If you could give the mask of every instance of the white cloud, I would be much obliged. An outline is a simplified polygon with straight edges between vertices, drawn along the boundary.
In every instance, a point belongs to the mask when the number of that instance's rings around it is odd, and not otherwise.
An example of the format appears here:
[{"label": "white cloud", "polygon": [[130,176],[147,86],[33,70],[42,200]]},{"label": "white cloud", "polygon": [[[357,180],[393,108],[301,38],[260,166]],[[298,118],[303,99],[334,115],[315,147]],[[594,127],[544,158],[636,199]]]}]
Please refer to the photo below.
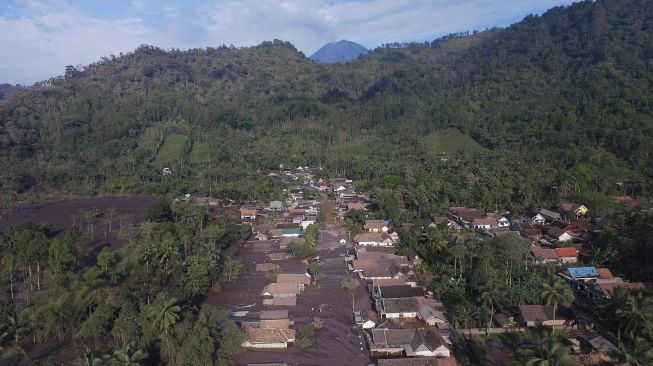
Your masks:
[{"label": "white cloud", "polygon": [[40,0],[29,0],[22,3],[22,13],[19,17],[0,16],[0,82],[27,83],[45,79],[62,73],[66,65],[88,64],[108,55],[131,51],[143,43],[164,47],[186,48],[214,46],[224,44],[247,46],[275,38],[290,41],[307,54],[311,54],[326,42],[342,39],[349,39],[371,47],[388,42],[429,40],[443,34],[498,25],[553,6],[571,2],[566,0],[432,0],[358,0],[354,1],[312,0],[193,0],[188,2],[145,0],[131,0],[114,13],[107,14],[88,6],[83,9],[72,1]]}]

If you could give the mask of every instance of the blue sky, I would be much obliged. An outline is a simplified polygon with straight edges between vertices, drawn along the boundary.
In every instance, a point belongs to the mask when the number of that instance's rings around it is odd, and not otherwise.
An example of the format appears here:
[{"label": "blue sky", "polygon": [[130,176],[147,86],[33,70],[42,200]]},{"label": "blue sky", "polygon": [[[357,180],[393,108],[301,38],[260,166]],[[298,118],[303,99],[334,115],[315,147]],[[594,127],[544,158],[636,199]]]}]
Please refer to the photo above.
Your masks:
[{"label": "blue sky", "polygon": [[0,0],[0,82],[28,84],[62,74],[66,65],[84,65],[98,60],[102,57],[132,51],[141,44],[182,49],[222,45],[251,46],[266,40],[279,39],[291,42],[308,56],[327,42],[348,39],[372,48],[382,43],[431,40],[448,33],[512,24],[529,14],[540,14],[552,6],[567,5],[572,1],[556,0],[285,0],[88,0],[83,1],[63,0]]}]

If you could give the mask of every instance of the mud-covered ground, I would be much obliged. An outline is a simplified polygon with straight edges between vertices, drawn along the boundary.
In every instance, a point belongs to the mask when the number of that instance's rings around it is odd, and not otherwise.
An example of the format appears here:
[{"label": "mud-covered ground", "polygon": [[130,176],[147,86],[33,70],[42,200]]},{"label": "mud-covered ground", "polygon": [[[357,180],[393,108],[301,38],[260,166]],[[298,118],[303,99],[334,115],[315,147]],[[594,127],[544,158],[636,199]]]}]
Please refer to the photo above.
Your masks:
[{"label": "mud-covered ground", "polygon": [[[339,245],[339,239],[342,229],[334,224],[328,224],[326,230],[321,230],[321,237],[317,247],[317,253],[324,270],[317,283],[309,286],[298,297],[296,307],[262,306],[261,290],[268,282],[265,272],[255,272],[255,263],[265,262],[265,253],[257,253],[247,247],[241,247],[236,257],[245,265],[247,272],[237,280],[224,286],[220,293],[210,293],[205,302],[230,309],[254,311],[280,309],[288,309],[290,320],[295,322],[294,328],[298,329],[299,325],[313,322],[314,317],[320,317],[324,326],[316,332],[313,346],[307,349],[301,349],[291,345],[285,350],[249,350],[237,356],[236,360],[237,364],[283,362],[293,365],[320,365],[357,366],[370,364],[370,360],[362,331],[354,323],[352,313],[352,297],[340,290],[340,281],[345,276],[350,276],[347,272],[344,260],[344,253],[352,247]],[[356,310],[371,309],[370,297],[362,281],[356,292],[354,300]],[[306,270],[307,265],[293,258],[279,263],[282,273],[298,273]]]},{"label": "mud-covered ground", "polygon": [[[48,203],[27,205],[0,212],[0,232],[4,232],[11,225],[31,222],[40,225],[49,225],[53,233],[60,234],[73,225],[82,230],[86,244],[92,247],[110,243],[114,249],[118,247],[128,239],[128,231],[143,221],[146,211],[161,198],[154,196],[102,196],[98,197],[53,201]],[[97,217],[90,217],[89,212],[92,208],[98,213]]]}]

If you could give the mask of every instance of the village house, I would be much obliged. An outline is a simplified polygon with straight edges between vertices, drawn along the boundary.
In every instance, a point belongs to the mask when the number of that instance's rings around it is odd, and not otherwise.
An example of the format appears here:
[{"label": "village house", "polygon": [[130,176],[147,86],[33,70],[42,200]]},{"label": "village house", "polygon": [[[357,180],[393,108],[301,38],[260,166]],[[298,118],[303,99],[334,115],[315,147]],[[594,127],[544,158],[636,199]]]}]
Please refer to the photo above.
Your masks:
[{"label": "village house", "polygon": [[277,283],[299,283],[302,291],[304,290],[304,286],[311,284],[312,278],[310,274],[306,273],[293,274],[285,273],[278,273],[276,280]]},{"label": "village house", "polygon": [[373,329],[376,325],[378,320],[376,315],[373,311],[369,310],[365,310],[361,311],[354,311],[354,317],[355,323],[359,326],[364,329]]},{"label": "village house", "polygon": [[462,230],[462,228],[457,222],[453,221],[446,217],[433,217],[431,221],[428,226],[433,227],[440,226],[444,226],[450,229],[452,229],[458,231]]},{"label": "village house", "polygon": [[254,237],[255,240],[263,241],[267,241],[268,240],[268,236],[264,234],[259,232]]},{"label": "village house", "polygon": [[277,241],[269,240],[256,240],[254,241],[250,241],[246,242],[246,246],[251,247],[254,252],[269,252],[278,248],[277,243]]},{"label": "village house", "polygon": [[300,223],[302,230],[305,231],[310,225],[314,225],[316,222],[316,220],[310,219],[305,219],[300,222]]},{"label": "village house", "polygon": [[443,309],[443,304],[439,301],[429,298],[418,298],[418,306],[419,308],[417,316],[418,319],[423,321],[429,326],[436,326],[440,329],[446,329],[450,328],[447,317],[445,315],[442,311],[437,309]]},{"label": "village house", "polygon": [[387,286],[377,286],[373,288],[373,297],[377,299],[388,298],[406,298],[417,297],[415,298],[425,297],[427,294],[426,290],[421,286],[401,285],[391,285]]},{"label": "village house", "polygon": [[281,252],[283,253],[271,253],[266,256],[267,259],[273,261],[282,261],[288,259],[292,257],[293,256],[289,253]]},{"label": "village house", "polygon": [[470,229],[474,229],[472,222],[476,219],[486,218],[486,213],[477,210],[464,207],[451,207],[449,210],[450,214],[456,218],[463,227]]},{"label": "village house", "polygon": [[365,232],[367,233],[362,233],[355,236],[354,240],[357,244],[365,246],[385,246],[389,247],[394,245],[393,241],[390,236],[382,234],[377,232]]},{"label": "village house", "polygon": [[493,222],[491,228],[500,228],[509,227],[510,223],[510,222],[507,218],[502,215],[498,213],[488,213],[486,218],[493,220]]},{"label": "village house", "polygon": [[272,229],[268,231],[268,237],[271,238],[281,238],[282,236],[282,230],[280,229]]},{"label": "village house", "polygon": [[397,298],[395,299],[380,299],[376,302],[377,312],[384,318],[392,319],[393,318],[416,318],[419,311],[419,305],[416,298]]},{"label": "village house", "polygon": [[551,239],[556,241],[561,242],[571,241],[573,238],[571,234],[564,229],[557,227],[551,227],[546,233],[547,236]]},{"label": "village house", "polygon": [[558,208],[566,213],[571,213],[577,218],[587,215],[588,209],[584,205],[574,202],[566,200],[560,200],[557,205]]},{"label": "village house", "polygon": [[418,358],[402,358],[380,359],[377,360],[378,366],[457,366],[457,363],[454,357],[439,358],[431,357],[422,357]]},{"label": "village house", "polygon": [[217,207],[221,204],[220,200],[212,197],[195,197],[194,200],[197,205],[211,207]]},{"label": "village house", "polygon": [[265,286],[261,293],[261,296],[269,296],[277,298],[291,297],[295,297],[302,292],[303,285],[296,282],[288,282],[286,283],[271,283]]},{"label": "village house", "polygon": [[543,209],[539,209],[539,213],[546,219],[550,221],[560,221],[561,217],[560,213],[551,210],[545,209],[541,208]]},{"label": "village house", "polygon": [[248,339],[242,343],[243,347],[248,348],[274,349],[283,348],[287,348],[288,343],[294,342],[295,340],[296,333],[294,329],[280,329],[268,328],[264,329],[260,328],[255,328],[247,325],[244,329]]},{"label": "village house", "polygon": [[241,220],[255,220],[257,216],[257,214],[256,209],[252,208],[246,208],[242,207],[241,209],[240,207],[240,214]]},{"label": "village house", "polygon": [[531,246],[531,254],[534,259],[534,264],[539,264],[560,263],[560,258],[557,253],[555,249],[543,248],[540,246]]},{"label": "village house", "polygon": [[364,225],[364,229],[370,233],[384,233],[388,232],[389,229],[385,220],[365,220]]},{"label": "village house", "polygon": [[574,324],[573,320],[566,316],[562,307],[558,307],[556,311],[555,324],[553,318],[553,306],[531,305],[518,305],[519,321],[522,326],[530,327],[549,326],[569,326]]},{"label": "village house", "polygon": [[317,189],[321,192],[326,192],[329,186],[328,183],[321,180],[313,183],[312,186]]},{"label": "village house", "polygon": [[513,222],[518,222],[527,223],[531,225],[536,225],[541,226],[545,224],[546,222],[546,218],[541,214],[537,212],[535,212],[529,211],[522,214],[514,218],[513,217]]},{"label": "village house", "polygon": [[268,209],[272,211],[283,211],[284,207],[282,202],[280,201],[272,201],[269,206]]},{"label": "village house", "polygon": [[282,310],[265,310],[261,311],[259,315],[259,319],[263,320],[267,320],[286,319],[289,317],[289,312],[286,308]]},{"label": "village house", "polygon": [[404,355],[408,357],[451,357],[451,352],[450,348],[443,337],[433,331],[421,329],[399,329],[377,328],[370,331],[371,335],[367,335],[370,351],[373,356],[384,355]]},{"label": "village house", "polygon": [[491,218],[483,217],[479,217],[481,218],[476,218],[472,219],[471,226],[474,229],[487,230],[491,229],[496,223],[496,220],[495,220]]},{"label": "village house", "polygon": [[556,253],[560,259],[561,263],[566,264],[573,263],[577,263],[579,254],[578,249],[577,249],[573,247],[568,247],[564,248],[555,248]]},{"label": "village house", "polygon": [[367,208],[368,204],[360,202],[354,202],[352,203],[348,203],[347,206],[347,210],[354,210],[367,211]]},{"label": "village house", "polygon": [[536,228],[531,224],[527,222],[516,222],[511,225],[511,230],[518,232],[522,237],[526,238],[530,238],[536,240],[540,239],[542,236],[542,230]]},{"label": "village house", "polygon": [[281,237],[286,238],[296,238],[300,237],[301,233],[300,228],[285,228],[281,229]]}]

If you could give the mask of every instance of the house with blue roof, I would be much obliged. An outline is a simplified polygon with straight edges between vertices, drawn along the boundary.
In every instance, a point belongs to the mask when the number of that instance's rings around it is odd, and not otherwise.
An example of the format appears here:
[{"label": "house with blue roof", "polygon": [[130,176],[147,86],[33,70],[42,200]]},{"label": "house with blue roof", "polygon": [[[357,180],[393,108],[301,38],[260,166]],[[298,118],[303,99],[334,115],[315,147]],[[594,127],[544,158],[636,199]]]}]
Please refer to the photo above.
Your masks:
[{"label": "house with blue roof", "polygon": [[576,291],[586,291],[587,287],[586,282],[592,280],[598,279],[600,276],[599,271],[594,267],[571,267],[558,274]]}]

